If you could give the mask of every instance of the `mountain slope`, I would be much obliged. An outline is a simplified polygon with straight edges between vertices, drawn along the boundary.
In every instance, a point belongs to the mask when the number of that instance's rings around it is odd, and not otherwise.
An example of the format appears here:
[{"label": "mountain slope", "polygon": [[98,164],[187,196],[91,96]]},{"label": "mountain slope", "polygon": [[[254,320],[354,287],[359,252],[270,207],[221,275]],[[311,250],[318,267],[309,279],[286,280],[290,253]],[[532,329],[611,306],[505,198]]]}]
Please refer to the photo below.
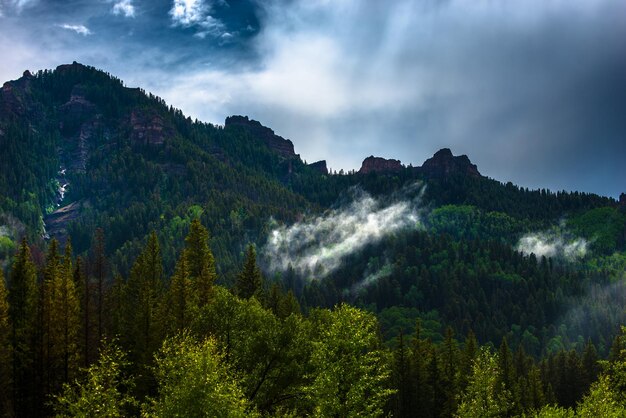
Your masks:
[{"label": "mountain slope", "polygon": [[[388,337],[400,329],[410,333],[415,317],[430,318],[432,335],[441,335],[444,325],[451,325],[460,333],[472,327],[483,342],[508,334],[534,354],[548,347],[571,302],[586,295],[588,288],[618,280],[626,238],[626,216],[615,200],[591,194],[529,190],[484,177],[467,156],[454,156],[449,148],[438,151],[420,167],[405,166],[399,161],[368,156],[358,172],[330,174],[323,161],[308,165],[301,160],[292,141],[280,137],[269,128],[244,116],[229,116],[222,127],[191,120],[159,98],[139,89],[125,87],[120,80],[94,68],[75,63],[32,74],[26,71],[21,79],[5,83],[0,92],[0,256],[7,261],[23,234],[42,247],[51,235],[63,242],[70,237],[76,253],[86,255],[97,227],[103,229],[111,276],[118,272],[125,277],[152,229],[158,232],[167,273],[171,273],[192,220],[198,218],[209,228],[221,283],[232,284],[248,242],[256,242],[267,277],[277,277],[296,293],[305,307],[330,306],[347,299],[382,315]],[[589,243],[589,255],[573,263],[547,259],[519,251],[518,240],[531,233],[542,237],[556,229],[562,234],[573,234]],[[326,235],[340,235],[343,217],[349,207],[364,215],[349,227],[357,232],[373,218],[379,219],[403,207],[397,228],[388,231],[378,224],[365,235],[345,235],[355,240],[328,241],[313,227],[327,225]],[[311,236],[294,234],[282,252],[267,251],[272,231],[309,231]],[[612,331],[593,336],[606,348]],[[576,330],[568,338],[575,344],[580,331]],[[319,251],[303,262],[303,253]],[[297,264],[312,261],[302,269]]]}]

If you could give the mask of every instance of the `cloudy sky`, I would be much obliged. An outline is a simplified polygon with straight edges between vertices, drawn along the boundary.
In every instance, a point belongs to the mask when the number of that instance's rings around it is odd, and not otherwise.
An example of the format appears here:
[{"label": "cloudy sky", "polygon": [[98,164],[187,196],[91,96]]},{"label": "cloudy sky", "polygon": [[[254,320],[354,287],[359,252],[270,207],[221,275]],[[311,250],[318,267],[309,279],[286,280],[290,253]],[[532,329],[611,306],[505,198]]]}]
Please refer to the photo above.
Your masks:
[{"label": "cloudy sky", "polygon": [[139,86],[158,95],[196,119],[221,124],[228,114],[246,114],[294,141],[296,151],[309,162],[325,158],[332,169],[358,169],[362,160],[372,154],[419,165],[441,147],[450,147],[455,154],[467,154],[484,175],[528,187],[590,191],[615,197],[626,190],[626,0],[417,0],[411,1],[301,0],[0,0],[0,80],[16,79],[23,71],[50,68],[76,60],[108,71],[132,86]]}]

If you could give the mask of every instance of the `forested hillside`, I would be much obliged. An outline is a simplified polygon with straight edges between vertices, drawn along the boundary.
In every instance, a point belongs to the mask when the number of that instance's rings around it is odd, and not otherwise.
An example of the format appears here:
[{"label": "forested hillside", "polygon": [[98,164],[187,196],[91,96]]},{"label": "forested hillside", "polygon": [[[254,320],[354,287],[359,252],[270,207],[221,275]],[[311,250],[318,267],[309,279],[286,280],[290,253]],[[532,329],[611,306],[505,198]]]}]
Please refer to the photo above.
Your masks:
[{"label": "forested hillside", "polygon": [[482,176],[470,159],[443,148],[419,167],[369,156],[359,172],[329,172],[324,161],[307,165],[296,152],[298,145],[247,117],[231,116],[222,127],[192,120],[160,99],[92,67],[72,63],[7,82],[0,91],[0,259],[5,280],[0,280],[0,405],[6,416],[81,416],[102,404],[102,416],[197,416],[202,409],[210,416],[429,416],[582,416],[603,406],[618,416],[624,411],[625,340],[619,326],[626,324],[626,201],[585,193],[530,190]]}]

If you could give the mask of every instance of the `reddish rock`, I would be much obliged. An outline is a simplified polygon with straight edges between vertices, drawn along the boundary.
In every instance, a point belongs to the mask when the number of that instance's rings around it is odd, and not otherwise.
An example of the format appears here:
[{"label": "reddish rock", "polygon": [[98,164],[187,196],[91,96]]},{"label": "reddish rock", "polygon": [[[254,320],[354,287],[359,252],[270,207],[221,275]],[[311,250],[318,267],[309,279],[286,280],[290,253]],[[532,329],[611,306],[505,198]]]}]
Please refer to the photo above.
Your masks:
[{"label": "reddish rock", "polygon": [[27,69],[23,74],[23,76],[17,80],[5,82],[3,86],[0,90],[0,111],[5,114],[12,114],[18,116],[24,115],[28,109],[26,97],[30,89],[31,80],[33,76]]},{"label": "reddish rock", "polygon": [[402,170],[404,167],[399,160],[391,159],[387,159],[379,157],[370,156],[364,160],[361,167],[359,171],[360,174],[365,174],[373,172],[383,173],[390,172],[396,172]]},{"label": "reddish rock", "polygon": [[325,160],[321,160],[307,165],[309,166],[309,167],[321,173],[321,174],[328,175],[328,170],[327,165]]},{"label": "reddish rock", "polygon": [[434,154],[434,156],[426,160],[422,166],[416,169],[427,176],[432,177],[445,177],[458,174],[473,177],[481,177],[476,165],[471,163],[467,155],[454,156],[449,148],[443,148]]},{"label": "reddish rock", "polygon": [[95,105],[86,99],[86,92],[84,87],[80,85],[75,85],[72,89],[69,101],[59,107],[60,112],[63,114],[63,118],[66,122],[77,122],[93,115],[96,109]]},{"label": "reddish rock", "polygon": [[135,143],[158,145],[163,144],[165,137],[169,135],[170,131],[165,125],[164,121],[158,114],[147,114],[140,110],[135,110],[131,112],[130,119],[131,129],[132,127],[131,138],[132,142]]},{"label": "reddish rock", "polygon": [[246,116],[235,115],[226,118],[225,123],[225,127],[235,126],[239,126],[244,128],[253,136],[264,142],[269,148],[285,158],[297,157],[292,141],[284,138],[275,134],[273,130],[264,126],[258,121],[250,119]]}]

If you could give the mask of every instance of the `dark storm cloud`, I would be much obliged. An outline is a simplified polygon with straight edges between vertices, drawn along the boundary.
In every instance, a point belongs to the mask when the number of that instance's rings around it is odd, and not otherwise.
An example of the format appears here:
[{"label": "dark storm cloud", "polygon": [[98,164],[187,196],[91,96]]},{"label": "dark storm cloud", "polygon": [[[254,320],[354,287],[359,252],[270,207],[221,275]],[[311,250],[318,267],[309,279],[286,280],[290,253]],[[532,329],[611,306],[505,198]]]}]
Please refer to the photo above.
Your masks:
[{"label": "dark storm cloud", "polygon": [[[69,0],[65,1],[21,0],[0,0],[3,17],[0,27],[0,47],[15,59],[4,68],[0,68],[0,75],[10,74],[9,68],[35,68],[41,62],[45,62],[47,67],[53,67],[63,62],[75,60],[103,68],[121,77],[125,76],[140,80],[142,76],[132,77],[133,74],[145,74],[143,71],[180,74],[181,70],[209,65],[225,67],[239,60],[251,60],[255,53],[246,42],[258,32],[259,25],[254,6],[248,1],[239,1],[231,7],[226,1],[118,0]],[[202,4],[200,20],[181,25],[173,12],[177,3]],[[22,54],[29,58],[32,54],[39,57],[33,62],[18,59]],[[70,36],[87,34],[95,35],[85,39]]]},{"label": "dark storm cloud", "polygon": [[[325,1],[246,1],[202,0],[69,2],[3,1],[1,9],[0,54],[13,58],[0,66],[2,79],[15,77],[25,68],[48,68],[73,59],[95,65],[158,94],[193,117],[218,123],[231,113],[249,114],[295,142],[296,149],[306,160],[327,159],[332,168],[358,168],[363,157],[374,154],[418,164],[443,146],[468,155],[485,175],[531,187],[593,191],[614,196],[626,188],[626,116],[626,3],[620,0],[542,0],[474,2],[469,0],[380,2],[349,0]],[[88,36],[62,25],[90,30]]]}]

